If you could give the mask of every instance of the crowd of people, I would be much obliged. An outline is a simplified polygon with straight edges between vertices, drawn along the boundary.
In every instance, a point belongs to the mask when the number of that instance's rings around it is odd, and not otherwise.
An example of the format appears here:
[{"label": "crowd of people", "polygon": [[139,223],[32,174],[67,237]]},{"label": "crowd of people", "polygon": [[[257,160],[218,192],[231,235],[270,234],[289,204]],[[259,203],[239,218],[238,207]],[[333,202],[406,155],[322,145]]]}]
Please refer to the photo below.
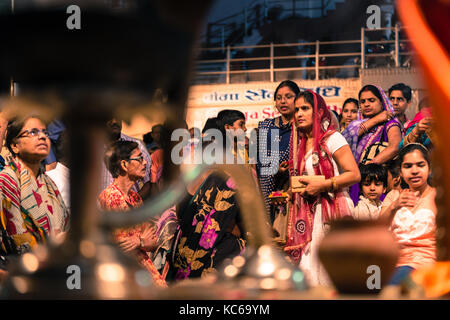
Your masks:
[{"label": "crowd of people", "polygon": [[[349,97],[344,103],[340,114],[331,111],[322,96],[311,90],[301,91],[295,81],[285,80],[278,85],[274,93],[274,104],[280,116],[262,121],[250,136],[256,137],[257,154],[255,160],[249,152],[249,144],[256,143],[252,138],[238,139],[247,132],[245,114],[235,110],[223,110],[207,121],[201,133],[199,129],[190,129],[191,141],[183,150],[185,158],[191,157],[195,148],[209,149],[213,147],[223,160],[230,154],[249,170],[264,199],[275,243],[295,265],[303,270],[310,285],[332,285],[318,257],[319,243],[326,235],[333,219],[378,220],[392,231],[400,249],[400,257],[390,284],[400,284],[412,271],[436,260],[435,240],[436,192],[431,181],[432,171],[430,157],[434,141],[432,113],[427,98],[419,102],[419,110],[413,119],[408,119],[405,113],[412,100],[411,88],[402,83],[392,86],[386,93],[377,85],[364,85],[356,97]],[[187,186],[185,198],[156,219],[128,229],[116,230],[112,236],[120,249],[133,255],[151,275],[155,284],[163,287],[184,279],[202,277],[214,273],[225,259],[243,254],[250,234],[246,231],[236,197],[237,188],[231,176],[209,169],[199,181]],[[23,119],[9,119],[5,141],[8,155],[0,159],[3,167],[0,173],[0,257],[0,274],[7,275],[9,255],[21,255],[53,237],[63,237],[70,227],[69,164],[65,151],[66,141],[65,126],[59,121],[46,125],[37,114]],[[105,124],[108,139],[105,143],[101,188],[98,193],[99,210],[130,212],[152,196],[162,190],[163,148],[169,147],[162,137],[170,137],[164,124],[155,125],[142,142],[123,134],[120,119],[112,119]]]}]

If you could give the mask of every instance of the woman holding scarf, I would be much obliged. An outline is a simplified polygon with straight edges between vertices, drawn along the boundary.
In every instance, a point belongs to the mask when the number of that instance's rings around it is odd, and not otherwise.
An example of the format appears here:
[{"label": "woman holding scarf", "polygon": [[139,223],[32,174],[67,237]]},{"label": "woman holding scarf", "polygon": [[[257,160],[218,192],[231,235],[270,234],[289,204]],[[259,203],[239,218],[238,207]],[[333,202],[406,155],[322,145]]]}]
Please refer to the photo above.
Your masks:
[{"label": "woman holding scarf", "polygon": [[[387,143],[387,147],[380,152],[372,159],[363,164],[374,163],[382,164],[394,158],[398,152],[398,146],[402,139],[402,134],[403,128],[397,118],[393,117],[394,111],[389,99],[380,87],[372,85],[366,85],[359,91],[359,98],[361,119],[351,122],[348,126],[342,133],[349,145],[355,159],[358,164],[363,163],[365,151],[369,149],[372,145],[383,142]],[[359,198],[359,186],[356,184],[350,188],[350,196],[356,205]],[[380,122],[381,117],[383,121]]]},{"label": "woman holding scarf", "polygon": [[[359,182],[360,174],[350,148],[341,134],[337,132],[338,124],[327,107],[323,98],[312,91],[308,90],[299,94],[294,102],[296,110],[291,137],[289,157],[289,173],[291,177],[301,176],[298,180],[306,186],[301,192],[292,194],[291,200],[293,204],[290,210],[286,245],[283,250],[288,253],[293,261],[300,264],[300,268],[304,271],[310,285],[325,285],[329,283],[327,275],[318,258],[318,247],[326,232],[329,223],[333,220],[352,215],[353,205],[346,190],[347,187]],[[321,175],[323,179],[320,180],[316,177]]]}]

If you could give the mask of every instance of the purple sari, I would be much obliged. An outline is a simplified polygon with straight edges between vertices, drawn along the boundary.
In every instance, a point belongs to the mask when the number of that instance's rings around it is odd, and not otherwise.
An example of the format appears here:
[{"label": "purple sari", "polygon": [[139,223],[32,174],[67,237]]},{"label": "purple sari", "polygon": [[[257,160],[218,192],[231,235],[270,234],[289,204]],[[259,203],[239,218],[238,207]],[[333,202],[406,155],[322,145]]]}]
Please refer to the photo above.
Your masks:
[{"label": "purple sari", "polygon": [[[370,118],[361,119],[359,116],[357,120],[352,121],[342,133],[351,148],[353,155],[357,163],[360,165],[361,157],[365,149],[374,144],[380,142],[384,135],[384,141],[388,141],[387,133],[394,126],[400,127],[399,128],[402,133],[402,126],[396,117],[387,122],[371,128],[368,133],[358,138],[358,133],[361,124]],[[383,111],[388,110],[394,113],[393,108],[388,98],[384,92],[379,86],[375,86],[378,90],[382,98]],[[350,189],[350,195],[355,204],[358,202],[359,196],[359,185],[355,184]]]}]

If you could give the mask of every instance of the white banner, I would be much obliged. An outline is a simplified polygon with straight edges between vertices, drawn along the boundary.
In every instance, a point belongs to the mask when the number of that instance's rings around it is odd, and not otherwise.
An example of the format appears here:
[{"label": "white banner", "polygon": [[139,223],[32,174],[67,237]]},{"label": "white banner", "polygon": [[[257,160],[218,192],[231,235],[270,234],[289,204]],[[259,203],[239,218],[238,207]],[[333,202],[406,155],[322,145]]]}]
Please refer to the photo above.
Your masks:
[{"label": "white banner", "polygon": [[[187,115],[186,120],[188,124],[189,128],[194,127],[202,129],[207,119],[211,117],[215,117],[219,111],[226,109],[232,109],[242,111],[246,116],[246,124],[248,129],[257,127],[258,122],[268,118],[272,118],[279,115],[274,106],[274,99],[273,95],[278,83],[266,82],[254,83],[223,85],[204,85],[192,86],[189,93]],[[332,80],[316,80],[296,81],[301,89],[310,89],[322,96],[330,109],[340,112],[343,102],[350,97],[357,98],[357,94],[361,87],[361,83],[360,79],[346,79],[344,80],[334,79]]]}]

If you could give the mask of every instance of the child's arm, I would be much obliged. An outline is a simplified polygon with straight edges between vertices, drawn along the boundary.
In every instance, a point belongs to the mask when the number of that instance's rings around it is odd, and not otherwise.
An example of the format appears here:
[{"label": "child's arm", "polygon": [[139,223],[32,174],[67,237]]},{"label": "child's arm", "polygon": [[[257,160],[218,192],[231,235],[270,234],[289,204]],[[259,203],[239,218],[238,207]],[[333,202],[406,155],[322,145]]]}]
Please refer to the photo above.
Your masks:
[{"label": "child's arm", "polygon": [[384,221],[389,226],[395,214],[398,209],[398,202],[399,194],[400,194],[398,190],[392,190],[392,191],[388,193],[388,194],[384,200],[380,211],[379,219]]}]

